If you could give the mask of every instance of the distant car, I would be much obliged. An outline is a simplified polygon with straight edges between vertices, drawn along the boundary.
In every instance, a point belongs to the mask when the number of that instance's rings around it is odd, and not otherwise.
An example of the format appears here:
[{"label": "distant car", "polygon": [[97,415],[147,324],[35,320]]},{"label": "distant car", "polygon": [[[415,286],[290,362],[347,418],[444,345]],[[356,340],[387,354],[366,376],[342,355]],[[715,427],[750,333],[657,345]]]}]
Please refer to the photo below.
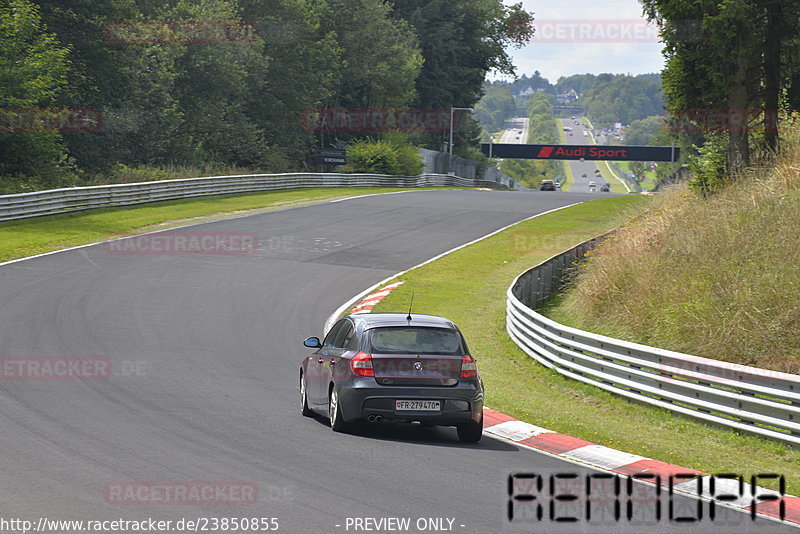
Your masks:
[{"label": "distant car", "polygon": [[557,189],[560,190],[562,188],[562,184],[560,182],[556,181],[554,181],[554,183]]},{"label": "distant car", "polygon": [[582,175],[583,178],[586,178],[587,176],[586,172],[585,174],[584,172]]},{"label": "distant car", "polygon": [[308,417],[316,413],[329,417],[333,431],[344,431],[350,423],[413,422],[442,426],[455,426],[461,442],[477,442],[482,438],[484,389],[475,362],[459,329],[448,319],[431,315],[391,313],[351,314],[337,321],[321,343],[317,336],[306,339],[303,346],[317,350],[302,360],[300,368],[300,387],[302,414]]},{"label": "distant car", "polygon": [[595,192],[597,189],[597,185],[595,181],[590,181],[588,185],[588,188],[590,192]]},{"label": "distant car", "polygon": [[602,185],[600,191],[603,192],[610,192],[611,187],[609,183],[604,183],[606,184]]},{"label": "distant car", "polygon": [[540,183],[540,190],[543,191],[555,191],[556,189],[556,185],[554,181],[552,180],[546,179],[548,180],[542,180]]}]

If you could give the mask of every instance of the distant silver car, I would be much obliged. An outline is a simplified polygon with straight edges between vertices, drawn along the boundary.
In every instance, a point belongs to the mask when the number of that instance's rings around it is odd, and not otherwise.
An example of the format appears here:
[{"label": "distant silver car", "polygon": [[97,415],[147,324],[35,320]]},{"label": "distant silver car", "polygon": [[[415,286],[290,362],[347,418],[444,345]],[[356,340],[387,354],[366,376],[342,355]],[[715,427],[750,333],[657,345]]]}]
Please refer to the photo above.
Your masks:
[{"label": "distant silver car", "polygon": [[478,442],[482,436],[484,391],[475,360],[470,354],[464,337],[452,322],[442,317],[421,314],[372,313],[349,315],[337,321],[322,341],[315,337],[307,338],[303,345],[316,351],[303,359],[300,368],[300,386],[302,414],[307,416],[316,413],[327,416],[334,431],[344,431],[350,423],[413,422],[456,427],[460,442]]}]

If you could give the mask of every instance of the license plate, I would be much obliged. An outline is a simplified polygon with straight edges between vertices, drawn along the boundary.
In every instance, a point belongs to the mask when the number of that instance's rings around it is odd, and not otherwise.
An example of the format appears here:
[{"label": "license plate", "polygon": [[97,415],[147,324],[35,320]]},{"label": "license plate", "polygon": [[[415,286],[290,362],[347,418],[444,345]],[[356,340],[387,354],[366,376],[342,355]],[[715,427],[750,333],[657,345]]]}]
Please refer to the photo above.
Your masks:
[{"label": "license plate", "polygon": [[396,405],[395,407],[396,411],[440,411],[440,401],[436,400],[396,400]]}]

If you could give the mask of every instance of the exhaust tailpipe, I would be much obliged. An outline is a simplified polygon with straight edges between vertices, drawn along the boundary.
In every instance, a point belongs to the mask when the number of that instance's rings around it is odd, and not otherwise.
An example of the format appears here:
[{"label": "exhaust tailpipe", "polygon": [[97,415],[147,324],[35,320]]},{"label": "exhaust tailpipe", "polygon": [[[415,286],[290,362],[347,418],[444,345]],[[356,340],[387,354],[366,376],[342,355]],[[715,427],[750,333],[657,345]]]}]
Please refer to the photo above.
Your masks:
[{"label": "exhaust tailpipe", "polygon": [[376,416],[374,415],[369,415],[367,419],[369,421],[367,422],[374,423],[376,420]]},{"label": "exhaust tailpipe", "polygon": [[374,416],[374,421],[377,423],[381,423],[383,420],[383,416],[381,415],[376,415],[378,416]]}]

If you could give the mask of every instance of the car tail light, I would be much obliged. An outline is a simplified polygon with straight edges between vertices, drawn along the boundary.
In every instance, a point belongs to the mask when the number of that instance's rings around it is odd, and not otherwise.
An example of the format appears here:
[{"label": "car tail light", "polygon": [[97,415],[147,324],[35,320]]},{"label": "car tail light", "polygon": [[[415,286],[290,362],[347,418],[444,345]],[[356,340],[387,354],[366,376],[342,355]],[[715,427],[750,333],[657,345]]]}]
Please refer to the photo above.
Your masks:
[{"label": "car tail light", "polygon": [[475,361],[471,355],[467,354],[462,357],[460,378],[473,378],[477,376],[477,365]]},{"label": "car tail light", "polygon": [[350,359],[350,366],[353,373],[360,376],[373,377],[374,373],[371,354],[360,351]]}]

